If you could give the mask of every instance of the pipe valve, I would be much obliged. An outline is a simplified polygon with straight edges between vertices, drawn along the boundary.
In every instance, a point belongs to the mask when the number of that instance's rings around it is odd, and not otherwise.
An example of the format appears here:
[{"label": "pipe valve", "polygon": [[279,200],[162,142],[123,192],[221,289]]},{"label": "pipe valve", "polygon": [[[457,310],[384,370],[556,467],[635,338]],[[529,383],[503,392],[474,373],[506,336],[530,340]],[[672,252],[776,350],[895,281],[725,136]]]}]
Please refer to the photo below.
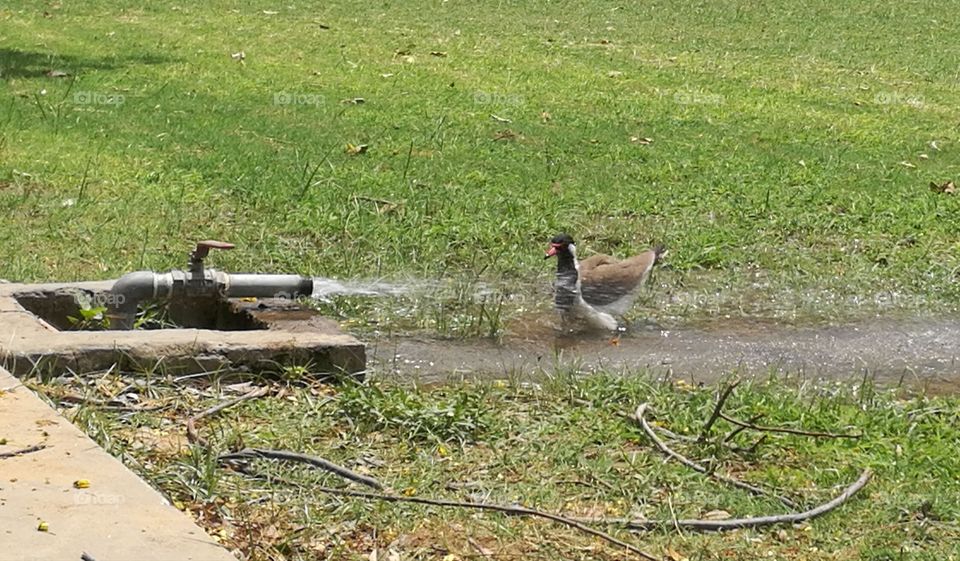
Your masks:
[{"label": "pipe valve", "polygon": [[213,240],[205,240],[197,243],[196,248],[191,252],[189,264],[191,272],[202,274],[203,268],[203,261],[207,256],[211,249],[230,250],[235,248],[235,244]]}]

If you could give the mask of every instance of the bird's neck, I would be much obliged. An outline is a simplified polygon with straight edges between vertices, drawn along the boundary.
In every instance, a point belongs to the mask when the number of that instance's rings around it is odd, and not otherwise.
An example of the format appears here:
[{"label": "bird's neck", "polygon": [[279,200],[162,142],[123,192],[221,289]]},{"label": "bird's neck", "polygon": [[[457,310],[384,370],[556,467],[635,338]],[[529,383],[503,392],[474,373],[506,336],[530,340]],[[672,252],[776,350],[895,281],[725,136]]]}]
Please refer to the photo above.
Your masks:
[{"label": "bird's neck", "polygon": [[555,304],[557,308],[562,311],[570,311],[576,304],[576,302],[580,295],[579,271],[575,256],[569,252],[558,253],[558,261],[555,286]]},{"label": "bird's neck", "polygon": [[558,259],[557,264],[557,277],[573,277],[575,280],[579,275],[578,265],[574,255],[568,252],[562,252],[557,254]]}]

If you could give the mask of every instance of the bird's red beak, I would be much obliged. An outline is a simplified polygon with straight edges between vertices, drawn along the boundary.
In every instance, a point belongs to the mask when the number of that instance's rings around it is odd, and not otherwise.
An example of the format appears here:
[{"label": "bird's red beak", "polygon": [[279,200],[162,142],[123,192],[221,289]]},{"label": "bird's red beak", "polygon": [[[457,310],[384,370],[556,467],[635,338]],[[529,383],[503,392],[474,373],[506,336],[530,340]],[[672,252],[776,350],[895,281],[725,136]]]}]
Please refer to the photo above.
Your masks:
[{"label": "bird's red beak", "polygon": [[556,255],[558,251],[559,245],[557,244],[551,244],[551,246],[546,253],[543,259],[547,259]]}]

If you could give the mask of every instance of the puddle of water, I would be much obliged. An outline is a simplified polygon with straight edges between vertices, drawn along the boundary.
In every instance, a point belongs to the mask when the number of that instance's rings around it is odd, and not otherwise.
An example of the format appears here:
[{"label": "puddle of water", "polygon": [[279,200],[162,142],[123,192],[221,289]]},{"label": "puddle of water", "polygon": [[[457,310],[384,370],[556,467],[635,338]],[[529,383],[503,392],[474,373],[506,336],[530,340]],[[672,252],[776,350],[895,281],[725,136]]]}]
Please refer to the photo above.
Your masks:
[{"label": "puddle of water", "polygon": [[960,318],[902,318],[895,308],[883,319],[836,321],[785,321],[783,313],[732,313],[712,313],[682,320],[650,305],[675,296],[648,291],[632,312],[640,315],[652,309],[662,324],[649,320],[634,321],[615,341],[610,333],[566,333],[558,329],[547,281],[541,286],[508,286],[486,283],[426,281],[346,281],[315,279],[315,294],[321,310],[340,317],[343,326],[369,343],[372,366],[387,374],[416,377],[427,382],[454,376],[504,377],[522,373],[552,372],[561,369],[581,371],[651,371],[707,382],[733,371],[763,375],[773,372],[800,373],[816,377],[860,379],[866,374],[887,382],[935,387],[940,391],[960,391]]}]

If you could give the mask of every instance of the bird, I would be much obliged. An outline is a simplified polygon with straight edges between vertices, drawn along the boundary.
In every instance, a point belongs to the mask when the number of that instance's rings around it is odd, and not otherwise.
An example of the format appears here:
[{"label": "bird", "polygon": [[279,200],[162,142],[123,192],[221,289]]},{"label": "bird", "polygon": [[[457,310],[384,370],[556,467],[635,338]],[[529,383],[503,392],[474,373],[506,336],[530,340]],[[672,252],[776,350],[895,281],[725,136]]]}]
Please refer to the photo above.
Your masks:
[{"label": "bird", "polygon": [[614,331],[620,328],[615,316],[622,316],[632,305],[641,286],[665,251],[665,246],[659,245],[635,256],[622,260],[606,255],[598,254],[581,261],[577,259],[575,242],[569,234],[561,233],[551,239],[549,248],[544,258],[557,257],[554,304],[565,324],[580,320],[592,327]]}]

